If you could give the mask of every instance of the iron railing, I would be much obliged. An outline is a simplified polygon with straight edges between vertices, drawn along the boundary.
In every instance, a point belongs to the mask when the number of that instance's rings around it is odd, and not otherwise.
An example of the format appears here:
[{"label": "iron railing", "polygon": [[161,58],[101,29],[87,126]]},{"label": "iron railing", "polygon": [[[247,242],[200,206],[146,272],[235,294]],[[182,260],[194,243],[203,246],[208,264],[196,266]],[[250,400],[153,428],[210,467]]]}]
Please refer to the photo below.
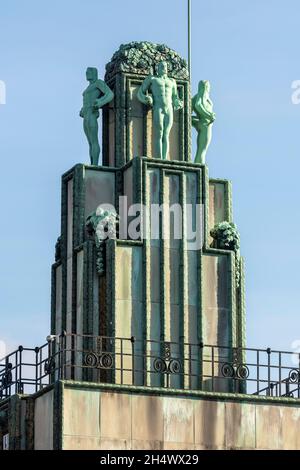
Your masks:
[{"label": "iron railing", "polygon": [[291,352],[266,349],[245,348],[198,344],[139,340],[133,337],[129,338],[67,334],[51,336],[45,345],[32,349],[20,347],[0,361],[0,400],[15,394],[30,394],[38,391],[59,379],[126,385],[132,385],[189,390],[201,390],[215,392],[240,393],[271,396],[300,398],[300,354]]}]

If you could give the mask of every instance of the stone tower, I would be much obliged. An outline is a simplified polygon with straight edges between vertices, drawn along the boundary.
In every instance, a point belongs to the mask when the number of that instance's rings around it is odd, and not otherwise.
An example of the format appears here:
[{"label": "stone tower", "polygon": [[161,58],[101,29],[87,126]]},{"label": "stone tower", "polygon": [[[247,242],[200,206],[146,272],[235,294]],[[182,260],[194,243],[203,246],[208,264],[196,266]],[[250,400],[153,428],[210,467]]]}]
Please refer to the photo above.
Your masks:
[{"label": "stone tower", "polygon": [[[143,385],[158,386],[165,383],[165,375],[156,372],[165,366],[150,359],[157,356],[164,361],[166,355],[172,358],[172,373],[168,375],[169,385],[176,388],[188,387],[210,389],[210,380],[202,380],[205,355],[212,354],[202,348],[202,344],[232,347],[244,346],[244,286],[243,261],[234,251],[217,247],[209,232],[216,224],[226,221],[232,223],[231,185],[228,181],[209,179],[207,166],[192,163],[191,146],[191,93],[186,62],[175,52],[164,45],[134,42],[120,47],[106,68],[105,80],[114,93],[114,100],[103,110],[103,165],[98,167],[79,164],[62,176],[62,226],[53,271],[52,294],[52,334],[65,333],[79,335],[108,336],[114,341],[111,346],[118,362],[118,354],[121,350],[132,351],[130,339],[134,340],[136,374],[115,375],[114,381]],[[201,205],[201,245],[190,249],[187,237],[187,215],[184,208],[179,223],[182,235],[181,239],[174,238],[172,217],[162,213],[158,239],[144,238],[132,239],[120,235],[107,241],[97,250],[94,235],[87,230],[86,219],[101,204],[111,204],[120,213],[120,198],[125,196],[128,206],[139,204],[147,208],[154,204],[176,204],[183,208],[190,204],[193,212]],[[176,112],[170,138],[170,152],[167,160],[153,158],[152,112],[137,99],[137,91],[146,76],[153,72],[161,59],[168,62],[169,76],[176,80],[178,94],[184,107]],[[69,367],[68,377],[82,379],[82,369]],[[82,349],[95,352],[98,346],[90,340]],[[149,228],[154,223],[149,212],[141,217],[146,218]],[[72,338],[67,336],[67,349],[72,349]],[[127,367],[131,369],[132,359],[127,358]],[[169,236],[165,240],[162,234],[167,232]],[[123,342],[113,338],[124,338]]]},{"label": "stone tower", "polygon": [[[191,131],[190,86],[186,63],[177,53],[163,45],[135,42],[120,47],[108,65],[105,79],[115,99],[103,109],[103,166],[76,165],[62,176],[61,233],[56,246],[55,262],[52,268],[52,304],[51,333],[42,347],[19,348],[0,361],[0,449],[136,450],[263,449],[300,449],[299,431],[300,413],[300,367],[291,361],[295,354],[265,349],[245,348],[244,264],[238,249],[238,236],[233,221],[230,182],[210,178],[207,166],[193,163],[191,151]],[[174,81],[182,107],[176,111],[170,138],[170,150],[166,159],[155,158],[152,111],[138,99],[141,84],[161,61],[168,62],[168,74]],[[160,208],[157,219],[151,210],[154,206]],[[101,229],[111,235],[105,239],[100,237]],[[112,207],[119,215],[118,221]]]}]

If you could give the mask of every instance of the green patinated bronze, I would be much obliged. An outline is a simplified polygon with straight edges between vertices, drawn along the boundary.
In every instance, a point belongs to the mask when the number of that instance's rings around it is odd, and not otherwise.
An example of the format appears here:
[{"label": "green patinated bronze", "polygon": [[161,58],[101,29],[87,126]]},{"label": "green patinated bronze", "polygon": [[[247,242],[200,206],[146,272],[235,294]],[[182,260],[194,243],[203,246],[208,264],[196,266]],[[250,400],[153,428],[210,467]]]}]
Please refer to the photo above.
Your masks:
[{"label": "green patinated bronze", "polygon": [[192,117],[192,126],[196,129],[198,134],[197,139],[197,150],[195,159],[195,163],[205,164],[207,151],[211,141],[212,135],[212,126],[216,117],[213,111],[213,104],[209,96],[210,88],[210,83],[207,81],[199,81],[198,92],[192,99],[192,110],[196,113]]},{"label": "green patinated bronze", "polygon": [[99,109],[113,100],[114,94],[103,80],[98,79],[98,72],[96,68],[88,67],[86,73],[86,77],[89,82],[89,85],[83,93],[83,106],[80,111],[80,115],[83,119],[83,125],[89,146],[89,152],[92,165],[98,165],[100,153],[100,148],[98,134],[98,127]]},{"label": "green patinated bronze", "polygon": [[183,101],[183,106],[174,116],[175,121],[170,138],[171,149],[176,152],[176,156],[170,152],[169,159],[191,161],[191,105],[189,75],[186,61],[175,51],[163,44],[154,44],[147,42],[134,42],[120,46],[107,65],[105,79],[110,88],[115,92],[114,106],[106,106],[103,110],[103,165],[121,167],[135,156],[147,156],[155,159],[153,141],[153,131],[151,123],[152,117],[152,109],[148,106],[142,106],[137,101],[137,90],[147,76],[156,75],[158,64],[163,61],[168,63],[168,77],[176,80],[179,98]]},{"label": "green patinated bronze", "polygon": [[[72,332],[80,330],[85,334],[98,334],[98,318],[101,325],[101,334],[115,336],[121,324],[119,310],[120,283],[117,279],[120,247],[126,246],[140,249],[143,260],[141,276],[143,288],[141,300],[144,304],[143,315],[135,316],[139,305],[133,303],[131,315],[134,322],[139,320],[146,339],[150,339],[154,333],[151,317],[151,296],[149,287],[152,281],[151,267],[152,261],[151,247],[147,241],[113,239],[104,243],[97,233],[98,223],[104,220],[104,214],[93,213],[86,219],[85,205],[86,191],[95,191],[95,185],[90,186],[88,174],[101,172],[115,174],[113,191],[117,202],[119,195],[131,194],[132,202],[149,205],[151,200],[150,175],[157,171],[159,188],[159,203],[165,202],[169,191],[166,185],[165,175],[176,174],[179,180],[179,202],[183,205],[189,201],[189,175],[193,174],[197,192],[193,193],[198,203],[204,205],[204,246],[194,258],[197,265],[197,320],[193,323],[199,342],[208,335],[204,298],[206,268],[210,255],[216,259],[216,266],[225,266],[228,290],[228,346],[244,345],[244,300],[242,259],[236,257],[236,251],[216,242],[211,246],[210,231],[211,223],[225,221],[232,223],[230,182],[222,180],[211,180],[212,184],[224,186],[222,207],[210,217],[210,181],[207,167],[191,162],[191,109],[190,86],[185,62],[175,53],[165,46],[149,45],[145,43],[132,43],[119,49],[108,66],[106,76],[107,84],[114,92],[114,103],[103,110],[103,166],[93,167],[78,164],[63,177],[63,227],[60,258],[58,245],[57,263],[53,266],[52,299],[52,332],[56,327],[55,300],[60,284],[56,282],[56,267],[61,266],[62,286],[62,327],[67,328],[67,306],[72,308]],[[178,253],[180,260],[180,271],[178,275],[178,302],[180,313],[178,325],[180,347],[184,350],[184,341],[189,338],[188,308],[190,299],[188,281],[190,262],[187,257],[184,239]],[[157,303],[160,312],[157,332],[159,340],[168,341],[169,335],[168,325],[169,317],[166,290],[169,286],[167,261],[169,256],[167,244],[161,239],[159,248],[161,289]],[[73,179],[73,221],[72,225],[73,249],[72,280],[67,275],[67,249],[68,187],[69,180]],[[185,106],[175,115],[176,127],[172,131],[172,149],[180,149],[166,161],[168,140],[174,109],[181,107],[181,99]],[[78,314],[77,296],[81,296],[76,276],[82,276],[83,289],[81,309],[82,319]],[[74,295],[67,305],[67,289],[72,282]],[[153,142],[152,120],[160,138]],[[132,267],[128,275],[131,283],[136,268]],[[200,364],[197,386],[201,387],[201,368]],[[218,194],[212,197],[212,204],[217,200]],[[147,375],[144,383],[152,384]],[[132,331],[140,327],[133,323]],[[186,373],[188,365],[184,364],[183,369]],[[203,359],[199,352],[199,363]],[[237,275],[241,272],[240,282]],[[139,147],[135,144],[139,138]],[[99,203],[104,203],[100,196]],[[161,385],[165,384],[162,376]],[[99,279],[94,277],[97,272]]]},{"label": "green patinated bronze", "polygon": [[222,249],[226,249],[234,251],[235,255],[236,267],[235,267],[237,287],[239,287],[241,274],[240,273],[241,270],[240,265],[240,236],[237,227],[234,223],[224,221],[215,225],[215,227],[209,232],[214,240],[214,244],[216,248]]},{"label": "green patinated bronze", "polygon": [[138,92],[138,99],[145,105],[153,107],[154,154],[155,158],[167,159],[169,152],[169,144],[170,132],[173,124],[174,114],[174,110],[178,110],[183,107],[183,103],[178,96],[176,81],[168,76],[168,63],[162,60],[158,65],[157,70],[157,76],[149,75],[144,81]]},{"label": "green patinated bronze", "polygon": [[86,224],[87,231],[93,234],[95,238],[96,252],[97,257],[96,262],[97,273],[102,277],[105,273],[105,255],[104,251],[106,238],[115,239],[116,237],[116,230],[118,218],[116,213],[99,207],[99,208],[87,217]]},{"label": "green patinated bronze", "polygon": [[178,53],[167,46],[163,44],[155,44],[147,41],[139,42],[135,41],[124,45],[122,44],[113,56],[111,60],[106,66],[106,71],[105,80],[108,81],[116,74],[120,72],[125,73],[132,73],[140,75],[153,75],[156,66],[159,62],[164,61],[168,62],[169,76],[175,79],[185,80],[189,80],[189,75],[187,63]]},{"label": "green patinated bronze", "polygon": [[211,235],[216,242],[216,248],[232,250],[236,252],[239,251],[240,245],[240,237],[236,226],[234,223],[223,221],[223,222],[216,224],[210,232]]}]

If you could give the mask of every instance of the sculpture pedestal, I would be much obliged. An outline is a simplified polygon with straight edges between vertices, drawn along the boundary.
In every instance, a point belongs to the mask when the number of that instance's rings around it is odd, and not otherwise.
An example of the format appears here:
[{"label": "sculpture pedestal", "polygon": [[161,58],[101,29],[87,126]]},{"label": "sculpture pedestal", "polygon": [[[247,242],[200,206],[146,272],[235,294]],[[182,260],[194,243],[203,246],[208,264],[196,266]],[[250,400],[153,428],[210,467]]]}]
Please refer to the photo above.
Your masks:
[{"label": "sculpture pedestal", "polygon": [[[216,223],[226,220],[232,222],[230,183],[222,180],[209,180],[206,167],[184,162],[161,161],[142,157],[137,157],[120,169],[78,165],[64,175],[62,181],[62,227],[60,255],[53,267],[52,314],[52,334],[60,334],[64,329],[68,334],[136,338],[136,347],[141,359],[143,355],[163,354],[164,344],[170,345],[172,358],[181,362],[181,374],[171,378],[170,386],[178,388],[210,389],[210,380],[201,379],[201,375],[211,375],[206,367],[199,344],[233,347],[244,345],[244,297],[242,260],[237,266],[234,252],[210,247],[212,240],[208,232]],[[203,244],[196,249],[188,250],[187,231],[187,219],[183,216],[182,227],[183,239],[175,239],[172,234],[165,240],[162,235],[162,230],[171,230],[170,220],[161,225],[158,239],[131,240],[127,239],[107,240],[104,245],[105,269],[103,277],[97,273],[95,243],[85,228],[86,217],[101,204],[110,204],[118,210],[119,196],[126,196],[128,206],[134,203],[150,208],[152,204],[177,204],[181,206],[202,204],[203,214]],[[141,373],[135,376],[136,384],[159,386],[163,383],[161,376],[142,372],[145,368],[141,361]],[[236,268],[241,271],[241,281],[237,284]],[[227,353],[223,351],[223,361],[230,360]],[[132,377],[130,372],[125,383],[131,383]],[[194,345],[192,353],[188,352],[189,344]],[[188,369],[193,377],[189,382]],[[187,355],[191,355],[191,359],[186,360]]]}]

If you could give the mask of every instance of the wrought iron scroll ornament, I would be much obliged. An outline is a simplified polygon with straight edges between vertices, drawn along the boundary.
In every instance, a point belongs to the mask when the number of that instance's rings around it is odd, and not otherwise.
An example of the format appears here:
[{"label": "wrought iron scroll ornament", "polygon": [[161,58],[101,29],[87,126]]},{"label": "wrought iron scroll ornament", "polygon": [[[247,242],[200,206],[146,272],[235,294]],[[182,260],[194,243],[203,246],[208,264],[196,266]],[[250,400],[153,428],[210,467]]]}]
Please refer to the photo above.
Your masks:
[{"label": "wrought iron scroll ornament", "polygon": [[224,378],[235,378],[242,379],[246,380],[247,379],[249,375],[249,371],[248,367],[244,364],[237,364],[225,363],[222,365],[221,372]]},{"label": "wrought iron scroll ornament", "polygon": [[2,377],[1,384],[1,388],[5,388],[10,386],[12,383],[12,374],[11,369],[12,371],[12,365],[11,363],[7,363],[5,367],[5,372]]},{"label": "wrought iron scroll ornament", "polygon": [[46,374],[50,374],[54,372],[56,367],[55,360],[53,356],[52,356],[45,360],[44,366],[44,370]]},{"label": "wrought iron scroll ornament", "polygon": [[182,369],[181,364],[181,362],[177,359],[171,357],[171,345],[169,342],[165,342],[163,348],[163,357],[156,357],[153,361],[153,368],[155,372],[162,373],[176,374],[180,373]]},{"label": "wrought iron scroll ornament", "polygon": [[224,363],[221,368],[221,372],[223,377],[228,378],[234,378],[242,380],[246,380],[249,376],[249,368],[243,363],[239,362],[239,352],[240,352],[238,348],[234,348],[236,349],[233,349],[233,359],[231,363],[229,362]]},{"label": "wrought iron scroll ornament", "polygon": [[294,369],[289,372],[289,379],[290,383],[295,384],[300,382],[300,375],[299,370],[295,369]]},{"label": "wrought iron scroll ornament", "polygon": [[84,362],[85,366],[92,368],[105,369],[110,369],[113,367],[113,363],[114,363],[112,354],[111,354],[107,352],[103,352],[99,354],[97,354],[94,352],[90,352],[85,355]]}]

